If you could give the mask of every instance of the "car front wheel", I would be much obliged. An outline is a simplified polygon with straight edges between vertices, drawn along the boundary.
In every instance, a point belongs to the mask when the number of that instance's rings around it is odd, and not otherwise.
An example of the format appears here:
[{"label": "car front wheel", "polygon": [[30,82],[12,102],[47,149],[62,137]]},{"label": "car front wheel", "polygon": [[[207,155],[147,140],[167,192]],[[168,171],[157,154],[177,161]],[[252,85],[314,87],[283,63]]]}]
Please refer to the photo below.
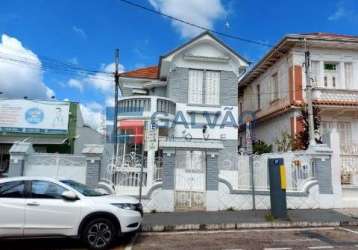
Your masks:
[{"label": "car front wheel", "polygon": [[95,219],[88,223],[84,229],[83,231],[82,238],[89,248],[90,249],[97,250],[101,250],[108,249],[109,247],[112,243],[116,235],[116,229],[112,222],[110,220],[103,218],[98,218],[100,219]]}]

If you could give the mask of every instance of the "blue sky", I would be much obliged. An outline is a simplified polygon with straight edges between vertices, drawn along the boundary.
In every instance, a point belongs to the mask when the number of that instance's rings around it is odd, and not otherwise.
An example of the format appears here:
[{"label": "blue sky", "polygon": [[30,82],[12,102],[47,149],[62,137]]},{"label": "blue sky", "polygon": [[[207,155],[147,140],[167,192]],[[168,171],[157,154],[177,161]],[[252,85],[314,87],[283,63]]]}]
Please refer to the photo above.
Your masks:
[{"label": "blue sky", "polygon": [[[43,64],[46,57],[75,64],[88,69],[110,71],[115,47],[120,49],[120,62],[125,70],[129,70],[158,63],[159,57],[189,39],[200,31],[173,23],[167,19],[127,5],[117,0],[75,0],[50,1],[46,0],[2,0],[0,10],[0,36],[4,34],[16,39],[6,41],[10,44],[21,42],[14,47],[22,49]],[[133,1],[192,22],[213,28],[220,31],[271,44],[277,42],[284,34],[304,32],[328,32],[357,35],[358,31],[358,0],[345,0],[337,1],[331,0],[297,1],[280,0],[276,1],[229,0],[133,0]],[[33,82],[24,82],[23,86],[29,87],[29,97],[37,87],[35,81],[40,81],[42,86],[51,89],[58,99],[68,98],[86,104],[90,111],[97,111],[111,95],[111,83],[106,83],[101,75],[92,80],[85,75],[50,70],[43,73],[37,71]],[[226,43],[252,62],[256,62],[268,50],[263,47],[220,37]],[[4,72],[8,67],[1,67],[6,61],[0,59],[0,91],[15,95],[21,92],[12,90],[8,83],[23,80],[17,75],[13,76],[9,71]],[[26,74],[31,74],[30,70],[26,70]],[[17,65],[23,67],[28,65]]]}]

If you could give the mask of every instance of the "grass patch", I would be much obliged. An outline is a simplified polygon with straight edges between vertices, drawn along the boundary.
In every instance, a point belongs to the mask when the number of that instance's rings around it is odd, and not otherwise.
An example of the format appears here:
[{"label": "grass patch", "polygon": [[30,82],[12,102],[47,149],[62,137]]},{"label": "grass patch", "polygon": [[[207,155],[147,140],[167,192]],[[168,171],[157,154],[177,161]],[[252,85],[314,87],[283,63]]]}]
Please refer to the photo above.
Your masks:
[{"label": "grass patch", "polygon": [[276,220],[275,219],[271,213],[270,211],[269,214],[268,212],[265,216],[265,220],[268,222],[272,222]]}]

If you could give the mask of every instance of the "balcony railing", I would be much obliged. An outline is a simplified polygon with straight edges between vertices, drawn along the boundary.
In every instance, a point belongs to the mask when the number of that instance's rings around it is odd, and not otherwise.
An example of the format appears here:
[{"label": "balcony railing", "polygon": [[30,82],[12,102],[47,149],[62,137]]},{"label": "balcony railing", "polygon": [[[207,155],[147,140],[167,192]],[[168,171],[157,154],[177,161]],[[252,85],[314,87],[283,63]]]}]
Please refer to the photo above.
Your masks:
[{"label": "balcony railing", "polygon": [[154,96],[133,96],[129,97],[125,97],[120,99],[118,104],[119,108],[119,116],[135,116],[146,117],[151,115],[156,112],[162,112],[167,113],[170,115],[175,115],[176,109],[176,103],[167,98]]},{"label": "balcony railing", "polygon": [[358,90],[342,89],[338,89],[318,88],[314,88],[313,91],[313,100],[317,101],[326,102],[340,103],[345,104],[358,103]]}]

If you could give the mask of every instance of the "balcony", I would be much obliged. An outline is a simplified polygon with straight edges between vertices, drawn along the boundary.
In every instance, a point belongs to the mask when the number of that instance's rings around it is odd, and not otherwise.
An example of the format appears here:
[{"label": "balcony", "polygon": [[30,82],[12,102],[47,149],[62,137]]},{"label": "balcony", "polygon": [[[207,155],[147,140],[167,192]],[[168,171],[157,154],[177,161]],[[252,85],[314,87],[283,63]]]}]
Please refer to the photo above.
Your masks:
[{"label": "balcony", "polygon": [[353,106],[358,105],[358,90],[343,89],[321,88],[314,88],[313,91],[313,99],[315,103],[326,105],[334,105]]},{"label": "balcony", "polygon": [[167,98],[155,96],[133,96],[129,97],[120,98],[118,102],[119,111],[119,115],[118,119],[139,118],[150,118],[154,113],[159,112],[166,113],[165,117],[169,119],[174,118],[176,110],[176,103]]}]

